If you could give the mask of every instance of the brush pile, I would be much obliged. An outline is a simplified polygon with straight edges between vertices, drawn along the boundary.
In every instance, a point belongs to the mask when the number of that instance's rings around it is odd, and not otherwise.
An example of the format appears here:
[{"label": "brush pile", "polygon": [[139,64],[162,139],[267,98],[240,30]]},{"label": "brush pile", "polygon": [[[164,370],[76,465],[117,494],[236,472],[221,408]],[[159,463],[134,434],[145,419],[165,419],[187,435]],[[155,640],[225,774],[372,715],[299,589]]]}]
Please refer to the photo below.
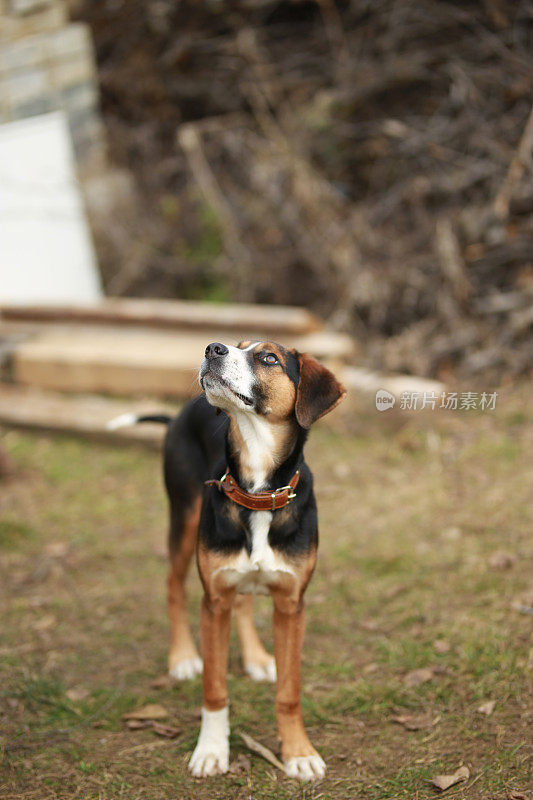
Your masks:
[{"label": "brush pile", "polygon": [[531,329],[533,322],[533,112],[533,2],[434,2],[430,0],[273,1],[207,2],[83,0],[75,4],[77,16],[91,23],[96,43],[103,107],[113,161],[132,170],[138,190],[137,212],[127,225],[114,220],[97,236],[107,289],[114,294],[195,297],[304,305],[326,317],[334,327],[355,334],[363,346],[365,362],[372,366],[443,378],[453,375],[493,382],[525,373],[532,364]]}]

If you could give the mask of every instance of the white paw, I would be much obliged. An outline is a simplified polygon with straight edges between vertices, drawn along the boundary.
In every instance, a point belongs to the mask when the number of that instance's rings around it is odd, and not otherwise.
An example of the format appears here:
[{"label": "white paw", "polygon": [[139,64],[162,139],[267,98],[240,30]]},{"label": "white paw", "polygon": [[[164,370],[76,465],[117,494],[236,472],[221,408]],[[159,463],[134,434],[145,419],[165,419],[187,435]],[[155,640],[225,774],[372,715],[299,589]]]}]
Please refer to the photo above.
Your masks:
[{"label": "white paw", "polygon": [[311,756],[291,758],[286,762],[285,767],[286,774],[292,778],[296,778],[303,781],[309,781],[322,779],[326,771],[326,766],[322,758],[317,754]]},{"label": "white paw", "polygon": [[203,777],[212,776],[218,774],[223,774],[228,771],[229,761],[229,747],[227,743],[222,747],[204,747],[199,743],[192,755],[189,764],[189,771],[196,777]]},{"label": "white paw", "polygon": [[176,663],[170,667],[169,672],[170,676],[179,681],[192,679],[197,675],[201,674],[203,670],[203,665],[202,660],[198,657],[194,657],[192,658],[184,659]]},{"label": "white paw", "polygon": [[227,772],[229,764],[229,735],[228,706],[218,711],[211,712],[202,707],[202,724],[197,746],[189,762],[189,770],[196,777],[206,777]]},{"label": "white paw", "polygon": [[275,659],[271,658],[265,666],[254,663],[247,663],[245,666],[245,670],[252,680],[259,682],[263,682],[265,681],[275,683],[276,681],[276,670]]}]

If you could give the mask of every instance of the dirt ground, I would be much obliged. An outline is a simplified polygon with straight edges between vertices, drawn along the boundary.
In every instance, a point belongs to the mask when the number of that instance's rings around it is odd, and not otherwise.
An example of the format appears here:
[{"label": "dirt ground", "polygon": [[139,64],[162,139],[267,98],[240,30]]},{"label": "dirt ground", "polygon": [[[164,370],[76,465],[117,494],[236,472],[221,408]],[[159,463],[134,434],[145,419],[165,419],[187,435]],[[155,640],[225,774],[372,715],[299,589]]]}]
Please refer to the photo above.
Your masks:
[{"label": "dirt ground", "polygon": [[[165,674],[167,635],[165,603],[165,507],[158,454],[137,447],[119,448],[73,439],[4,431],[3,442],[15,465],[15,474],[1,485],[0,580],[2,611],[0,650],[0,796],[3,800],[65,798],[146,800],[228,798],[349,798],[426,800],[439,794],[429,780],[467,765],[470,777],[445,792],[453,800],[518,800],[533,797],[528,747],[531,742],[532,610],[531,485],[531,385],[501,395],[495,412],[415,412],[403,419],[369,410],[360,416],[348,409],[330,426],[318,424],[306,451],[316,479],[321,525],[321,554],[308,594],[308,625],[303,657],[303,708],[310,736],[329,767],[324,782],[299,786],[243,745],[241,730],[276,752],[272,684],[253,684],[243,673],[234,640],[230,657],[231,771],[227,776],[198,781],[185,769],[199,731],[200,679],[176,686],[156,680]],[[160,704],[167,714],[158,735],[153,726],[129,730],[122,716],[148,703]],[[271,647],[269,601],[257,602],[258,628]],[[193,624],[196,633],[200,589],[196,574],[190,580]]]}]

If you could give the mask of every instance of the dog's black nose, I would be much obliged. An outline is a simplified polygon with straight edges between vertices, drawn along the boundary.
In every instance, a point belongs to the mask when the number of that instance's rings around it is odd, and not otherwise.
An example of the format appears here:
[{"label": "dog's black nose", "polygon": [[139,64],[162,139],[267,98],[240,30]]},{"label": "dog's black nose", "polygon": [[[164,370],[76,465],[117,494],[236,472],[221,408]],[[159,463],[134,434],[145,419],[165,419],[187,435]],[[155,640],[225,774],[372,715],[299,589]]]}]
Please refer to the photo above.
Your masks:
[{"label": "dog's black nose", "polygon": [[226,355],[229,351],[227,347],[223,344],[218,342],[213,342],[207,346],[205,351],[205,355],[207,359],[211,359],[219,357]]}]

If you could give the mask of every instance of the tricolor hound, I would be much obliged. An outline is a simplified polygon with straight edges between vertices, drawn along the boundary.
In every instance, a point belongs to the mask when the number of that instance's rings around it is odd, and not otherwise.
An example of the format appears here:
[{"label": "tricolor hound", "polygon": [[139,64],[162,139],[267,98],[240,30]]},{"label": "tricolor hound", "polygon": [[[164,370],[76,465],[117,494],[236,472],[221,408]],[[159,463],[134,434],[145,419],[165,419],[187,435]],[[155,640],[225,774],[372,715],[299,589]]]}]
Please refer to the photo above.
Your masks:
[{"label": "tricolor hound", "polygon": [[[338,405],[346,393],[332,373],[313,358],[268,341],[242,342],[236,347],[216,342],[207,346],[198,379],[205,394],[189,402],[176,418],[157,415],[118,418],[114,425],[151,420],[169,423],[164,448],[164,473],[170,508],[168,599],[171,629],[169,673],[180,681],[203,672],[203,704],[200,736],[188,768],[197,777],[227,772],[229,755],[229,723],[226,679],[231,610],[234,606],[245,671],[255,680],[277,681],[275,709],[282,756],[287,775],[305,780],[323,778],[326,764],[311,744],[304,728],[300,702],[300,661],[304,632],[304,593],[315,568],[318,540],[317,512],[311,471],[304,460],[303,449],[311,425]],[[201,615],[201,659],[191,636],[186,609],[185,580],[191,558],[195,550],[204,593]],[[274,659],[265,651],[253,623],[252,594],[269,593],[273,599]]]}]

